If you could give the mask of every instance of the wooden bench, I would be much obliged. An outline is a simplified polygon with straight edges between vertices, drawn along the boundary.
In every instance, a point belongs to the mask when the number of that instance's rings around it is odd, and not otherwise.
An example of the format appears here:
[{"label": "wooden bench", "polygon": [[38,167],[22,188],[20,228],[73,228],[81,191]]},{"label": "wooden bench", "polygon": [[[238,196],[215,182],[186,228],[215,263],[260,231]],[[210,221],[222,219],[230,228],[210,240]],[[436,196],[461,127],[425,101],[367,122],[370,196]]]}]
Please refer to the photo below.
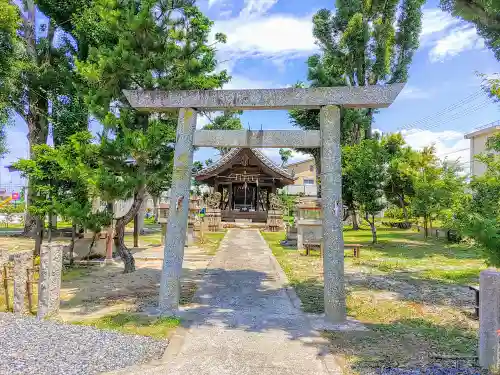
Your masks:
[{"label": "wooden bench", "polygon": [[304,243],[304,246],[306,253],[305,255],[307,256],[309,255],[311,250],[314,249],[316,249],[320,251],[320,254],[322,257],[323,253],[323,247],[322,242],[313,241],[309,241]]},{"label": "wooden bench", "polygon": [[344,244],[344,248],[350,249],[351,247],[353,250],[353,257],[358,258],[360,258],[360,252],[363,245],[359,244]]},{"label": "wooden bench", "polygon": [[[315,249],[320,251],[320,255],[323,256],[323,246],[322,242],[316,241],[309,241],[304,243],[304,247],[306,252],[305,255],[307,256],[309,255],[311,250]],[[360,251],[363,246],[364,245],[358,244],[344,244],[344,248],[347,249],[353,249],[353,257],[358,258],[360,258]]]}]

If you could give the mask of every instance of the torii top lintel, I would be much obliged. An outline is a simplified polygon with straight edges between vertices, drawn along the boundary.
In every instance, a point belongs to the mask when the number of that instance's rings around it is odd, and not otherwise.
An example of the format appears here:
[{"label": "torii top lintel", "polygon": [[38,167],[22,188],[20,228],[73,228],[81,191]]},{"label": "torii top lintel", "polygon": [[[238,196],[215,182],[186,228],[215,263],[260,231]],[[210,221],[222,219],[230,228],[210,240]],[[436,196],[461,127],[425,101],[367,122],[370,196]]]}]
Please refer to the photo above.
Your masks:
[{"label": "torii top lintel", "polygon": [[225,90],[183,90],[165,91],[123,90],[124,94],[132,107],[142,111],[157,112],[168,111],[180,108],[193,108],[206,111],[214,111],[230,109],[241,110],[288,109],[298,108],[307,109],[315,109],[330,105],[336,105],[351,108],[384,108],[389,106],[396,98],[403,88],[405,84],[398,84],[350,87],[293,88],[271,89]]}]

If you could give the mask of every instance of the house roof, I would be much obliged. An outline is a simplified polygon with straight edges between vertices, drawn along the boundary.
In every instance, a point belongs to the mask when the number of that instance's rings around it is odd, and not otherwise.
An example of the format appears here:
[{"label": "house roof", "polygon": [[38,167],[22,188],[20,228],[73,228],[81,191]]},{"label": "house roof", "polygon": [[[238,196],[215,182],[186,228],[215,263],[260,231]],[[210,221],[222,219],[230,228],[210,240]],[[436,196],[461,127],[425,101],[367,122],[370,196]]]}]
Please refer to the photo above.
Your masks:
[{"label": "house roof", "polygon": [[288,168],[292,166],[301,165],[299,164],[307,163],[315,160],[313,159],[315,158],[309,158],[307,159],[293,163],[288,164],[284,167]]},{"label": "house roof", "polygon": [[465,139],[469,139],[474,138],[480,135],[486,134],[493,133],[500,131],[500,120],[485,125],[481,127],[477,128],[472,132],[465,135]]},{"label": "house roof", "polygon": [[285,180],[289,180],[288,183],[293,183],[294,179],[293,175],[286,170],[278,166],[270,159],[263,153],[259,149],[241,148],[233,148],[216,162],[200,171],[194,177],[198,180],[202,180],[214,175],[222,169],[234,159],[236,159],[240,153],[243,153],[243,151],[248,151],[252,153],[263,165],[273,172],[281,177]]}]

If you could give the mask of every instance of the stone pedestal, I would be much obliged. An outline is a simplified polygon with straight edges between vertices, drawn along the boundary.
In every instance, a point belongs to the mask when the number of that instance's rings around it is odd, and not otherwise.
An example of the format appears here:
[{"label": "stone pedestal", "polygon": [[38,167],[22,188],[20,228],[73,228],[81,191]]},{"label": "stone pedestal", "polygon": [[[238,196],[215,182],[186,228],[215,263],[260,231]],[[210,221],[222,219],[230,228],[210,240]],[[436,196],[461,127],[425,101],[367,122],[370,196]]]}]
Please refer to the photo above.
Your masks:
[{"label": "stone pedestal", "polygon": [[14,288],[13,309],[14,313],[24,314],[28,312],[27,311],[25,300],[27,292],[28,269],[33,267],[33,253],[31,250],[14,254],[14,267],[13,272],[14,284]]},{"label": "stone pedestal", "polygon": [[323,240],[323,218],[321,204],[318,198],[303,198],[298,201],[297,206],[296,229],[297,247],[299,250],[303,250],[306,243],[321,243]]},{"label": "stone pedestal", "polygon": [[48,244],[43,246],[42,246],[40,254],[40,267],[38,285],[38,306],[37,317],[40,319],[50,316],[57,315],[59,311],[60,301],[60,294],[62,270],[62,257],[64,245],[58,244]]},{"label": "stone pedestal", "polygon": [[283,227],[283,212],[280,210],[269,210],[268,212],[267,225],[270,231],[278,231],[282,229]]},{"label": "stone pedestal", "polygon": [[221,212],[221,210],[217,208],[207,208],[206,213],[206,218],[208,221],[208,226],[210,231],[215,232],[220,230],[222,225]]},{"label": "stone pedestal", "polygon": [[323,235],[323,224],[322,220],[307,219],[297,220],[297,246],[298,250],[302,250],[305,248],[304,244],[309,243],[321,243]]},{"label": "stone pedestal", "polygon": [[480,273],[480,294],[479,317],[480,322],[479,331],[479,363],[481,367],[494,371],[500,370],[500,336],[499,332],[500,328],[500,272],[492,270],[485,270]]}]

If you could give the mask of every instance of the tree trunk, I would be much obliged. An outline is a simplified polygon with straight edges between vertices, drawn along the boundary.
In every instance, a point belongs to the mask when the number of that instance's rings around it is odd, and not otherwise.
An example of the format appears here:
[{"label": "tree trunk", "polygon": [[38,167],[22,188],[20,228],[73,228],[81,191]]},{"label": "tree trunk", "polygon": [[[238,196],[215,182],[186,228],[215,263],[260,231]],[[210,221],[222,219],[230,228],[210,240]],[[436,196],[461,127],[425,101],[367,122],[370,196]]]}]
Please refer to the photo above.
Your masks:
[{"label": "tree trunk", "polygon": [[44,221],[41,217],[36,217],[35,220],[36,224],[35,241],[34,256],[39,256],[40,254],[41,246],[43,241]]},{"label": "tree trunk", "polygon": [[375,224],[375,219],[373,214],[372,216],[372,220],[370,224],[372,235],[372,243],[375,244],[377,243],[377,232]]},{"label": "tree trunk", "polygon": [[139,216],[137,213],[134,217],[133,237],[134,243],[134,247],[137,248],[139,247]]},{"label": "tree trunk", "polygon": [[124,273],[129,273],[135,271],[135,261],[131,252],[126,246],[124,242],[125,226],[135,217],[143,202],[145,198],[145,186],[139,186],[134,196],[134,201],[131,207],[127,213],[122,217],[117,219],[115,226],[115,237],[114,239],[116,248],[125,266]]},{"label": "tree trunk", "polygon": [[[48,98],[44,95],[40,95],[38,86],[34,88],[30,85],[36,85],[37,80],[33,77],[28,76],[26,94],[28,101],[23,117],[25,118],[28,127],[29,157],[31,158],[33,154],[33,146],[46,143],[48,134],[49,103]],[[35,0],[25,0],[24,5],[23,30],[23,36],[26,46],[27,54],[32,63],[36,65],[45,64],[50,66],[51,62],[51,48],[47,48],[45,57],[40,61],[37,51],[36,30],[36,11]],[[37,224],[35,219],[28,211],[25,216],[23,235],[29,235]],[[55,28],[53,23],[49,22],[47,37],[51,46],[55,33]],[[28,207],[31,204],[33,191],[28,181],[29,187],[25,197]]]},{"label": "tree trunk", "polygon": [[153,215],[156,222],[158,219],[158,212],[159,196],[154,196],[154,195],[152,196],[153,202]]},{"label": "tree trunk", "polygon": [[349,211],[351,211],[352,227],[353,230],[359,230],[359,224],[358,222],[356,210],[353,208]]},{"label": "tree trunk", "polygon": [[367,112],[367,116],[369,119],[369,123],[368,127],[365,131],[365,139],[371,139],[373,135],[372,132],[373,114],[373,109],[368,109]]},{"label": "tree trunk", "polygon": [[120,257],[124,263],[125,268],[124,269],[124,273],[130,273],[135,271],[135,261],[131,252],[126,246],[124,242],[125,227],[126,223],[123,217],[118,219],[115,226],[115,237],[114,239],[116,248]]},{"label": "tree trunk", "polygon": [[76,239],[76,224],[72,223],[71,239],[69,251],[69,262],[70,266],[73,266],[74,264],[74,247]]},{"label": "tree trunk", "polygon": [[424,235],[427,240],[428,237],[428,222],[427,215],[424,215]]},{"label": "tree trunk", "polygon": [[406,223],[410,222],[409,221],[408,215],[408,211],[406,205],[404,201],[404,197],[400,195],[399,196],[399,200],[403,213],[404,218]]},{"label": "tree trunk", "polygon": [[22,235],[26,236],[30,236],[34,230],[35,232],[36,230],[36,218],[30,213],[28,208],[30,207],[32,199],[31,198],[31,187],[29,181],[28,182],[28,186],[25,192],[25,197],[24,197],[26,205],[25,209],[26,209],[24,221],[24,226],[23,230]]},{"label": "tree trunk", "polygon": [[370,221],[368,213],[365,213],[365,217],[364,217],[366,221],[369,225],[372,233],[372,244],[376,244],[377,242],[377,233],[375,223],[374,215],[370,216],[372,217],[372,220]]}]

